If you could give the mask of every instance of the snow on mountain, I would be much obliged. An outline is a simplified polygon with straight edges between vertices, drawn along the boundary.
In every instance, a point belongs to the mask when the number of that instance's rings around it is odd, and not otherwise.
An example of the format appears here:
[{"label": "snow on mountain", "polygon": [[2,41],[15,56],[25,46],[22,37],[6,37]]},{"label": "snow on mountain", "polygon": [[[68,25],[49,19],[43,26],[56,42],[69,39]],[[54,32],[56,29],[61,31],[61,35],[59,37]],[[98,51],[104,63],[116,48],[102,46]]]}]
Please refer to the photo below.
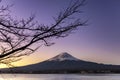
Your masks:
[{"label": "snow on mountain", "polygon": [[62,53],[50,59],[47,60],[50,61],[58,61],[71,60],[78,61],[80,60],[76,58],[66,52],[65,52],[63,53]]}]

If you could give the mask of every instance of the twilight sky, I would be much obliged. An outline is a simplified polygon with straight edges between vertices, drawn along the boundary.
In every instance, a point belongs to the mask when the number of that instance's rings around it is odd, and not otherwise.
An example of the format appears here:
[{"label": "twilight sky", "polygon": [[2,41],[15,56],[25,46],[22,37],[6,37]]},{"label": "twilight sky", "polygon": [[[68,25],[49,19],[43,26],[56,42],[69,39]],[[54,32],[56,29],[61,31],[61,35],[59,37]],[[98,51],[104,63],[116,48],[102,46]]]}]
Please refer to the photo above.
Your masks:
[{"label": "twilight sky", "polygon": [[[67,52],[80,59],[90,61],[102,63],[113,64],[118,64],[120,65],[120,22],[120,0],[87,0],[87,4],[81,8],[83,11],[83,13],[76,17],[81,17],[82,20],[87,20],[88,18],[88,26],[80,27],[77,31],[76,29],[75,33],[65,38],[60,39],[56,40],[51,40],[56,43],[52,46],[48,47],[41,47],[38,51],[31,55],[23,58],[24,59],[20,61],[15,63],[16,66],[30,64],[39,62],[50,58],[62,52]],[[14,4],[14,5],[11,9],[11,15],[16,18],[18,19],[22,18],[26,18],[30,16],[32,14],[36,14],[36,20],[38,20],[41,24],[45,24],[49,25],[53,21],[52,17],[56,15],[59,11],[67,6],[71,0],[3,0],[1,4],[5,4],[3,5],[10,4]]]}]

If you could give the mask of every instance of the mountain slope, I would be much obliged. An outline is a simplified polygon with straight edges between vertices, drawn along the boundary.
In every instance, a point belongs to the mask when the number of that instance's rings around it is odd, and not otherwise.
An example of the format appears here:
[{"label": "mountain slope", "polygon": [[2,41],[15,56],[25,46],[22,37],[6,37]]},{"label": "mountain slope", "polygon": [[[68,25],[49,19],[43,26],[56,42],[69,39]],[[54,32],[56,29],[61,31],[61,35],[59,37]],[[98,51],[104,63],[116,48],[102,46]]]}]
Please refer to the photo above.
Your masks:
[{"label": "mountain slope", "polygon": [[[14,72],[23,73],[62,73],[66,72],[69,73],[78,72],[80,73],[81,71],[90,72],[120,72],[120,66],[114,65],[110,65],[100,64],[92,62],[85,61],[78,59],[67,53],[63,53],[61,54],[60,54],[52,58],[45,61],[39,63],[26,66],[16,68],[12,68],[12,69]],[[8,70],[7,68],[6,72]],[[5,71],[4,69],[3,71]]]}]

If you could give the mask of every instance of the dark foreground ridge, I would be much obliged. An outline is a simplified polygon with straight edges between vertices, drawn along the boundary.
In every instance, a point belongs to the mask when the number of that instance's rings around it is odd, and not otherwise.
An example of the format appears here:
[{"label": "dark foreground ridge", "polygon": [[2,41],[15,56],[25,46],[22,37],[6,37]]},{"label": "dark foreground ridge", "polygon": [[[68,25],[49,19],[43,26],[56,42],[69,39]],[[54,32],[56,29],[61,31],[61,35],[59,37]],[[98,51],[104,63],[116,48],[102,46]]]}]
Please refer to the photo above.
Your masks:
[{"label": "dark foreground ridge", "polygon": [[17,67],[9,69],[1,69],[1,73],[40,73],[38,74],[43,73],[120,73],[120,65],[114,65],[100,64],[92,62],[86,61],[85,61],[78,59],[67,53],[63,53],[61,54],[60,54],[52,58],[45,61],[39,63],[26,66],[21,67]]}]

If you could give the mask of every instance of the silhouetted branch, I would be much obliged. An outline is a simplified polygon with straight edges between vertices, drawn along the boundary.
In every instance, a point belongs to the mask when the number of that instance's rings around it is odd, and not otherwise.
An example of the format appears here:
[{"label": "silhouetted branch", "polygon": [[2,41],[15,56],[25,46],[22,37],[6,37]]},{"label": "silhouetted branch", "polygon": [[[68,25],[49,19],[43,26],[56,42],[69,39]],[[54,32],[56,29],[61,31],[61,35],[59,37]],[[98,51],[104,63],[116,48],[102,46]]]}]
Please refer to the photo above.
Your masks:
[{"label": "silhouetted branch", "polygon": [[36,21],[34,21],[35,16],[32,16],[27,19],[16,20],[12,18],[9,14],[7,15],[3,15],[3,13],[7,10],[9,10],[9,8],[8,6],[6,7],[1,6],[0,11],[0,46],[1,44],[0,48],[1,52],[0,57],[0,62],[5,63],[2,61],[6,60],[5,61],[9,60],[9,63],[12,62],[19,60],[19,58],[23,56],[28,55],[35,52],[38,48],[37,46],[34,50],[32,47],[34,44],[39,42],[39,44],[46,43],[43,45],[48,46],[49,46],[53,44],[54,43],[48,42],[48,39],[59,38],[68,36],[70,33],[78,27],[81,26],[83,26],[87,23],[84,21],[80,21],[82,20],[78,17],[79,18],[73,18],[75,15],[80,13],[80,6],[81,8],[84,4],[85,0],[77,0],[77,1],[71,4],[65,9],[64,10],[59,12],[59,13],[54,19],[55,22],[48,26],[43,24],[42,25],[40,24]]}]

